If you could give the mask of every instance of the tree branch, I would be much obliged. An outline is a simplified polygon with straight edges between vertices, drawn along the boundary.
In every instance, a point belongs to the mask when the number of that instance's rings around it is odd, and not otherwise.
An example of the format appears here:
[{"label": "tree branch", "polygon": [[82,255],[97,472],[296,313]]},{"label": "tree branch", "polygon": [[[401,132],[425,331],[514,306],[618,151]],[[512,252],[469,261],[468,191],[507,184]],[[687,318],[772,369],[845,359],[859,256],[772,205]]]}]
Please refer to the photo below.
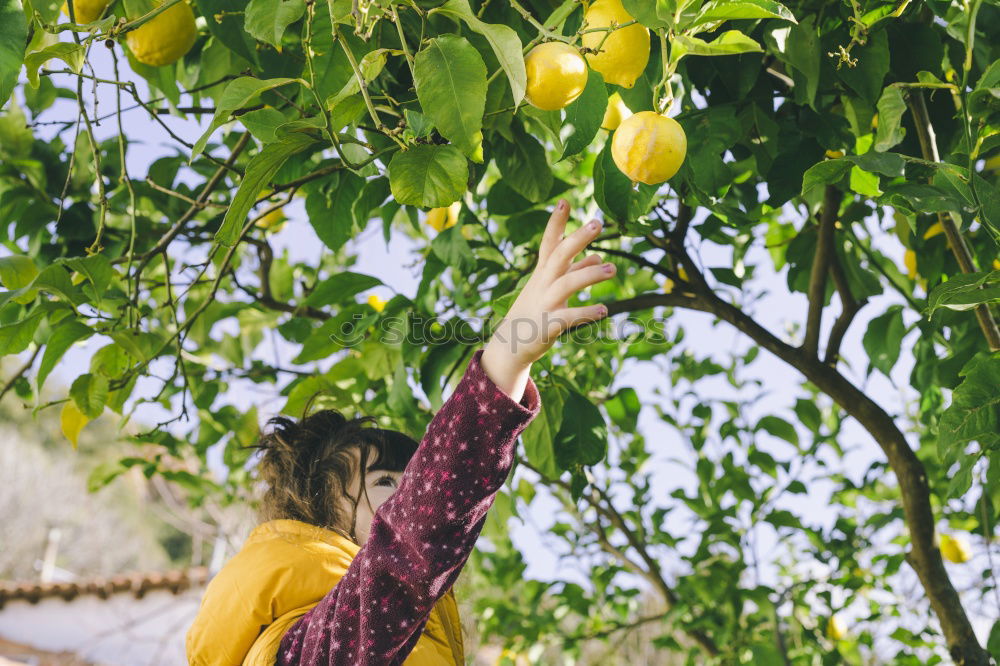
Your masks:
[{"label": "tree branch", "polygon": [[[621,549],[610,543],[600,525],[593,530],[603,550],[616,557],[627,567],[644,578],[660,592],[669,611],[676,606],[679,600],[676,594],[663,576],[658,563],[649,553],[645,546],[628,526],[621,515],[604,492],[591,482],[592,494],[582,494],[583,499],[601,516],[607,520],[625,536],[630,546],[641,558],[645,567],[636,562]],[[699,644],[706,653],[712,656],[719,656],[719,649],[711,637],[698,630],[684,629],[683,631]],[[571,492],[570,484],[563,480],[549,478],[523,458],[518,458],[519,463],[536,473],[546,484],[558,486],[567,492]],[[595,527],[580,517],[582,524]],[[567,508],[575,511],[575,507],[567,504]],[[602,498],[604,503],[594,496],[596,494]]]},{"label": "tree branch", "polygon": [[859,300],[854,297],[850,290],[849,283],[835,250],[830,254],[830,269],[841,301],[842,309],[831,330],[826,347],[824,363],[835,367],[839,359],[839,351],[843,338],[856,315],[867,302],[867,298]]},{"label": "tree branch", "polygon": [[808,291],[808,299],[809,303],[803,349],[812,356],[818,356],[819,339],[826,294],[830,257],[833,247],[834,225],[839,209],[841,194],[837,188],[832,185],[826,185],[824,192],[823,203],[820,214],[818,234]]},{"label": "tree branch", "polygon": [[948,575],[935,542],[935,519],[930,503],[930,493],[926,471],[890,415],[866,394],[851,383],[834,368],[824,364],[816,356],[783,342],[738,308],[722,300],[708,288],[689,295],[651,293],[607,305],[611,313],[634,311],[658,305],[684,307],[712,314],[740,330],[762,347],[797,370],[831,398],[870,433],[884,453],[898,481],[911,547],[905,558],[916,573],[939,620],[953,660],[966,666],[988,666],[988,656],[979,644],[959,596]]},{"label": "tree branch", "polygon": [[[929,117],[922,91],[918,89],[911,89],[907,95],[907,102],[913,117],[921,147],[923,158],[936,163],[940,161],[934,130]],[[938,212],[938,219],[944,230],[950,247],[963,273],[974,273],[976,269],[970,251],[950,214],[943,212]],[[983,303],[975,307],[975,315],[991,351],[1000,351],[1000,330],[987,304]]]},{"label": "tree branch", "polygon": [[40,344],[34,350],[27,361],[7,380],[0,391],[0,400],[13,388],[19,378],[27,372],[31,368],[42,348]]}]

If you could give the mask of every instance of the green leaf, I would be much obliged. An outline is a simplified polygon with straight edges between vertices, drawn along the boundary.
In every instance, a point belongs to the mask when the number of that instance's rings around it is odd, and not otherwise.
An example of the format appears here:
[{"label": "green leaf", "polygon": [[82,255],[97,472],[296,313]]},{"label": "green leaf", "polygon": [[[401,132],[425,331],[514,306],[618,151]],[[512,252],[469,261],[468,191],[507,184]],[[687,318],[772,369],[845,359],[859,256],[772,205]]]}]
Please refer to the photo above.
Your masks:
[{"label": "green leaf", "polygon": [[588,398],[574,390],[570,390],[563,405],[563,414],[561,426],[553,442],[556,462],[559,469],[568,470],[578,465],[594,465],[603,460],[607,452],[607,427],[599,410]]},{"label": "green leaf", "polygon": [[0,258],[0,284],[10,290],[16,290],[30,285],[39,272],[34,262],[30,257],[22,255],[14,255]]},{"label": "green leaf", "polygon": [[392,194],[398,203],[423,207],[444,207],[456,201],[465,193],[468,177],[468,164],[466,159],[456,147],[449,145],[437,145],[419,144],[407,150],[395,153],[388,167],[390,185]]},{"label": "green leaf", "polygon": [[69,268],[85,276],[90,282],[98,299],[103,298],[104,293],[116,274],[109,259],[100,253],[86,257],[77,257],[66,259],[61,262]]},{"label": "green leaf", "polygon": [[856,66],[852,67],[845,65],[836,70],[838,76],[860,96],[870,103],[874,103],[878,100],[883,88],[882,83],[889,70],[890,60],[886,30],[878,30],[869,35],[866,45],[853,49],[852,56],[858,60]]},{"label": "green leaf", "polygon": [[974,173],[972,179],[973,189],[980,203],[979,219],[991,232],[996,242],[1000,244],[1000,190],[978,174]]},{"label": "green leaf", "polygon": [[763,52],[762,47],[756,41],[737,30],[730,30],[723,33],[709,43],[699,38],[683,35],[676,36],[671,44],[671,57],[675,62],[687,55],[714,56],[721,56],[752,52]]},{"label": "green leaf", "polygon": [[622,4],[628,13],[646,27],[656,30],[671,27],[676,6],[676,0],[622,0]]},{"label": "green leaf", "polygon": [[469,274],[475,269],[476,263],[475,258],[468,243],[462,235],[460,227],[456,225],[437,234],[431,243],[431,249],[446,265],[456,268],[460,274]]},{"label": "green leaf", "polygon": [[943,307],[954,310],[962,311],[972,309],[982,303],[991,303],[1000,301],[1000,271],[994,271],[954,275],[945,282],[932,290],[928,299],[928,306],[925,312],[930,317],[936,310]]},{"label": "green leaf", "polygon": [[482,123],[486,99],[486,67],[479,53],[466,39],[452,35],[445,35],[431,40],[414,58],[414,83],[422,111],[436,126],[441,135],[459,147],[463,153],[478,162],[482,162]]},{"label": "green leaf", "polygon": [[796,447],[799,447],[799,439],[798,434],[793,425],[784,419],[773,415],[768,415],[761,418],[755,427],[755,431],[763,430],[776,437],[780,438]]},{"label": "green leaf", "polygon": [[830,184],[838,183],[851,168],[851,163],[843,158],[821,161],[808,168],[803,175],[801,193],[803,197],[808,197],[811,190]]},{"label": "green leaf", "polygon": [[547,161],[545,149],[539,141],[520,128],[513,128],[513,143],[497,146],[494,152],[497,165],[503,178],[514,191],[533,203],[537,203],[546,199],[552,187],[553,177],[552,171]]},{"label": "green leaf", "polygon": [[98,417],[103,413],[108,397],[108,379],[102,376],[86,373],[76,378],[70,387],[70,396],[82,414],[92,420]]},{"label": "green leaf", "polygon": [[994,621],[987,643],[987,649],[992,657],[1000,662],[1000,620]]},{"label": "green leaf", "polygon": [[287,27],[304,16],[306,5],[304,0],[250,0],[245,9],[244,27],[247,33],[259,40],[270,44],[280,50],[282,39]]},{"label": "green leaf", "polygon": [[247,5],[241,0],[196,0],[199,14],[205,19],[209,32],[224,45],[237,54],[255,65],[259,65],[257,54],[254,41],[246,31],[244,27],[245,18],[243,11]]},{"label": "green leaf", "polygon": [[467,0],[450,0],[443,5],[428,12],[430,14],[441,13],[458,18],[466,22],[470,29],[484,36],[489,43],[501,67],[509,80],[515,106],[519,105],[524,96],[526,87],[526,73],[523,56],[523,45],[515,30],[505,25],[484,23],[473,14]]},{"label": "green leaf", "polygon": [[349,271],[343,271],[319,283],[304,302],[304,306],[321,307],[336,303],[352,302],[355,295],[366,290],[384,284],[378,278]]},{"label": "green leaf", "polygon": [[24,51],[28,36],[27,24],[20,0],[0,0],[0,109],[5,105],[15,86],[24,56]]},{"label": "green leaf", "polygon": [[90,327],[70,317],[54,329],[46,343],[45,350],[36,378],[36,386],[40,390],[44,384],[45,380],[68,349],[76,342],[90,337],[94,332]]},{"label": "green leaf", "polygon": [[567,139],[560,160],[579,153],[589,146],[600,129],[608,102],[608,93],[602,75],[594,70],[590,70],[585,88],[579,97],[566,108],[566,124],[571,125],[574,131]]},{"label": "green leaf", "polygon": [[365,184],[364,178],[348,171],[341,171],[330,178],[326,183],[310,192],[306,200],[306,211],[310,223],[320,239],[330,249],[336,251],[355,235],[353,208]]},{"label": "green leaf", "polygon": [[792,75],[795,86],[794,94],[796,102],[814,107],[821,76],[821,59],[822,55],[820,39],[813,17],[809,15],[798,25],[788,28],[783,60],[792,68]]},{"label": "green leaf", "polygon": [[902,89],[896,84],[885,87],[877,104],[879,118],[874,145],[875,151],[884,152],[902,141],[905,136],[905,129],[901,125],[901,118],[906,109],[906,105]]},{"label": "green leaf", "polygon": [[628,202],[633,193],[632,184],[629,180],[618,168],[614,162],[610,149],[609,141],[595,159],[593,168],[594,198],[601,210],[610,218],[617,221],[628,221]]},{"label": "green leaf", "polygon": [[222,225],[214,237],[217,242],[228,247],[233,245],[238,241],[248,213],[277,170],[293,155],[300,152],[314,143],[314,139],[304,134],[289,134],[276,142],[265,146],[250,162],[247,166],[245,174],[225,216]]},{"label": "green leaf", "polygon": [[21,352],[26,349],[41,321],[42,313],[36,310],[21,320],[0,327],[0,357]]},{"label": "green leaf", "polygon": [[1000,445],[1000,354],[981,352],[971,358],[959,373],[964,379],[954,390],[951,403],[941,416],[938,432],[938,453],[943,461],[949,464],[963,454],[967,442],[977,441],[983,450]]},{"label": "green leaf", "polygon": [[256,101],[261,93],[299,80],[288,78],[275,78],[263,80],[251,77],[241,77],[229,82],[219,99],[211,122],[206,130],[195,143],[192,149],[190,158],[192,162],[204,149],[213,132],[228,121],[232,112],[250,105]]},{"label": "green leaf", "polygon": [[521,438],[525,448],[525,454],[528,462],[546,476],[553,479],[558,478],[562,471],[556,463],[555,450],[555,441],[563,422],[563,408],[568,392],[564,386],[557,384],[550,387],[540,388],[541,408],[537,416],[522,433]]},{"label": "green leaf", "polygon": [[38,70],[42,64],[53,58],[57,58],[63,61],[76,73],[80,73],[83,67],[85,50],[82,45],[71,42],[58,42],[38,51],[33,52],[25,56],[24,61],[26,75],[30,84],[34,88],[38,88],[39,84]]},{"label": "green leaf", "polygon": [[[383,70],[387,60],[387,49],[377,49],[364,54],[358,65],[362,80],[367,84],[375,79]],[[360,82],[356,74],[351,70],[350,75],[338,92],[328,96],[325,101],[327,108],[333,110],[344,101],[360,93]]]},{"label": "green leaf", "polygon": [[641,407],[637,392],[632,387],[624,387],[619,390],[608,400],[603,404],[609,416],[615,424],[626,430],[631,431],[635,430]]},{"label": "green leaf", "polygon": [[795,23],[797,22],[792,12],[783,5],[772,0],[709,0],[704,6],[696,19],[689,26],[695,26],[716,21],[744,19],[777,18]]},{"label": "green leaf", "polygon": [[902,339],[906,331],[902,316],[902,306],[895,305],[888,308],[885,313],[871,320],[863,339],[863,346],[869,357],[871,366],[879,370],[888,377],[900,354]]}]

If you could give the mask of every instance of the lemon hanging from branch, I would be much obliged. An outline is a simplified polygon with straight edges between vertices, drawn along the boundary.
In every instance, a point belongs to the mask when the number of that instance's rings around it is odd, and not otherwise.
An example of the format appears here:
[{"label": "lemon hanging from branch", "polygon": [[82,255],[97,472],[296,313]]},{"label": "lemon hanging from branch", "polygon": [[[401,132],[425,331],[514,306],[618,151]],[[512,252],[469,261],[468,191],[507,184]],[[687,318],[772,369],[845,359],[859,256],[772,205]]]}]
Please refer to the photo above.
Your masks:
[{"label": "lemon hanging from branch", "polygon": [[[585,55],[591,67],[602,74],[606,82],[631,89],[649,61],[651,47],[649,29],[638,23],[633,23],[634,19],[624,8],[620,0],[597,0],[585,12],[582,46],[599,51]],[[628,23],[632,24],[622,28],[616,27]]]},{"label": "lemon hanging from branch", "polygon": [[[73,6],[76,22],[79,24],[91,23],[99,19],[109,3],[109,0],[75,0]],[[69,17],[69,10],[68,3],[64,2],[61,10],[63,14]]]},{"label": "lemon hanging from branch", "polygon": [[127,44],[136,59],[141,63],[152,66],[160,66],[172,64],[185,55],[193,46],[197,33],[194,14],[190,6],[186,2],[182,1],[173,5],[136,29],[127,33],[126,38]]},{"label": "lemon hanging from branch", "polygon": [[432,227],[435,231],[440,232],[455,225],[461,208],[461,202],[457,201],[447,207],[442,207],[434,208],[428,212],[426,219],[427,224]]},{"label": "lemon hanging from branch", "polygon": [[613,159],[620,170],[633,181],[651,185],[662,183],[676,174],[685,159],[687,146],[686,134],[678,122],[672,118],[650,111],[641,111],[622,121],[612,137],[611,151]]},{"label": "lemon hanging from branch", "polygon": [[541,44],[533,48],[525,58],[527,82],[525,97],[530,104],[542,110],[556,110],[566,107],[580,96],[586,86],[588,75],[587,64],[576,48],[563,42],[554,41]]}]

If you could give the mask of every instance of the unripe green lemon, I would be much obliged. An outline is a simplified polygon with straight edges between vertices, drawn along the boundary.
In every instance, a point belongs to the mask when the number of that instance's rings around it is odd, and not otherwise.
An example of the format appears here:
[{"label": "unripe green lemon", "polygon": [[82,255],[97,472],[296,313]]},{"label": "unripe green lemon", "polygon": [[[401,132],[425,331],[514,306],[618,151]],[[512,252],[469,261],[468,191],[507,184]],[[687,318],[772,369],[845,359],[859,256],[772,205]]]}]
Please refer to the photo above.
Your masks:
[{"label": "unripe green lemon", "polygon": [[[600,49],[599,53],[589,53],[585,56],[591,67],[602,74],[606,82],[628,88],[632,87],[647,65],[650,55],[650,37],[648,29],[639,23],[635,23],[627,27],[615,29],[609,34],[605,31],[585,32],[582,36],[582,45],[592,49]],[[633,17],[625,10],[620,0],[597,0],[585,11],[584,18],[587,30],[625,24],[634,21]]]},{"label": "unripe green lemon", "polygon": [[530,104],[542,110],[557,110],[567,106],[580,96],[586,86],[588,75],[587,64],[576,48],[563,42],[554,41],[541,44],[533,48],[525,58],[527,85],[525,97]]},{"label": "unripe green lemon", "polygon": [[683,128],[674,119],[649,111],[641,111],[622,121],[613,134],[611,148],[612,156],[619,169],[633,181],[652,185],[662,183],[677,173],[686,156],[687,141]]}]

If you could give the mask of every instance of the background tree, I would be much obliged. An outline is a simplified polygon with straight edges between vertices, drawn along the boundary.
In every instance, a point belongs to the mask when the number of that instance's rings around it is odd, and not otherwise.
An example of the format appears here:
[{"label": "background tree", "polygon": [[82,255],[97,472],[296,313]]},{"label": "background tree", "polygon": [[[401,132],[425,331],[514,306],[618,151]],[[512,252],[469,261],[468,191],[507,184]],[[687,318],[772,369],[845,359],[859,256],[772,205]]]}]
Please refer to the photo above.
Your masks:
[{"label": "background tree", "polygon": [[[991,547],[1000,490],[1000,338],[992,311],[1000,295],[998,7],[994,2],[623,0],[631,19],[593,27],[580,2],[266,0],[166,2],[67,3],[68,24],[53,0],[0,0],[0,100],[13,95],[0,119],[0,221],[8,230],[0,272],[0,354],[20,355],[20,369],[3,386],[74,434],[107,409],[127,416],[155,404],[172,416],[134,441],[159,447],[154,460],[121,459],[184,486],[192,501],[246,502],[252,487],[249,453],[260,415],[226,391],[236,381],[252,381],[286,397],[282,411],[297,416],[309,404],[369,412],[417,435],[530,270],[548,206],[560,195],[587,213],[597,204],[609,223],[595,248],[619,265],[616,280],[589,294],[642,330],[642,335],[612,335],[612,321],[575,331],[535,372],[545,408],[523,438],[523,461],[491,519],[490,548],[475,558],[480,627],[533,660],[549,649],[572,657],[590,639],[616,640],[639,629],[692,663],[934,663],[985,664],[1000,653],[1000,629],[979,641],[970,618],[996,616]],[[615,33],[640,26],[651,31],[649,60],[630,88],[589,70],[585,87],[564,110],[543,111],[526,103],[525,52],[548,40],[581,47],[592,65]],[[669,112],[687,133],[687,158],[668,185],[635,185],[617,167],[601,124],[614,91],[631,111]],[[405,234],[418,247],[420,279],[413,297],[363,298],[380,280],[350,270],[358,258],[351,239],[379,224],[386,239]],[[524,558],[508,541],[508,518],[556,500],[563,508],[549,531],[582,579],[525,581]],[[298,198],[325,251],[319,261],[297,261],[275,250],[280,214]],[[666,453],[637,426],[644,406],[677,431],[690,448],[690,472],[678,483],[649,462]],[[762,350],[788,368],[802,385],[781,409],[757,409],[768,386],[752,373]],[[133,109],[172,141],[177,153],[153,160],[143,174],[128,170],[140,137],[122,118]],[[940,556],[938,527],[976,544],[976,569],[962,597]],[[39,400],[46,378],[81,340],[97,349],[64,399]],[[897,415],[869,388],[903,359],[917,400]],[[695,310],[742,335],[730,354],[703,348],[681,310]],[[858,480],[845,465],[845,428],[858,423],[882,454]],[[661,369],[671,395],[614,383],[625,364]],[[821,481],[832,485],[833,525],[821,526],[800,507]],[[266,353],[275,331],[296,356],[283,366]],[[866,322],[861,355],[845,358],[841,343]],[[461,203],[455,222],[436,212],[429,233],[420,212]],[[790,553],[756,553],[760,540],[778,536]],[[845,610],[863,621],[846,632],[837,613]],[[224,481],[211,474],[210,458],[229,467]],[[893,244],[906,248],[903,271],[891,257]],[[658,603],[639,604],[640,590],[650,590]],[[118,130],[102,139],[99,121]]]}]

